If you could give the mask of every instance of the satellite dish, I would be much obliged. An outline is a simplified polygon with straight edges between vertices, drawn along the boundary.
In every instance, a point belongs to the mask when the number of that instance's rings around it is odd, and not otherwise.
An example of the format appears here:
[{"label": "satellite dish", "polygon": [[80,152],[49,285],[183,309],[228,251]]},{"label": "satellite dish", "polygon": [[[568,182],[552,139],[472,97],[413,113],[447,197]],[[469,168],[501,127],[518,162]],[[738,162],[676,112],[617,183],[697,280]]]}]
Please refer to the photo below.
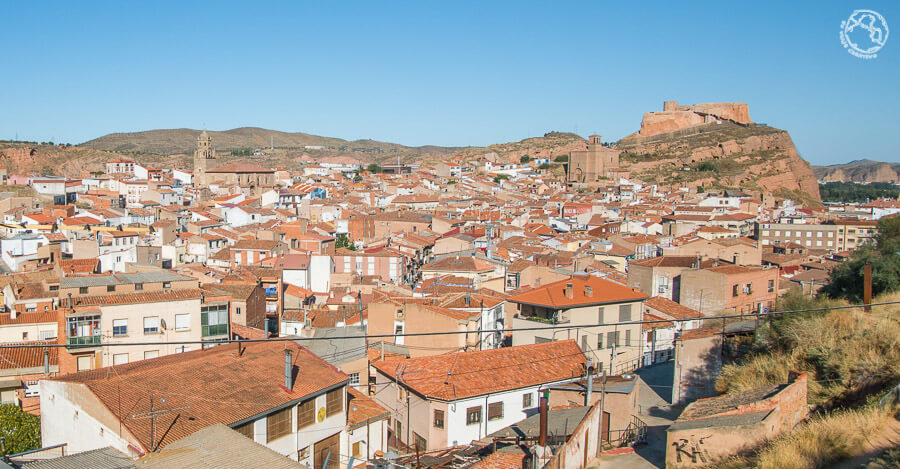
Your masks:
[{"label": "satellite dish", "polygon": [[166,323],[164,319],[162,319],[160,320],[161,324],[161,328],[162,330],[166,330]]}]

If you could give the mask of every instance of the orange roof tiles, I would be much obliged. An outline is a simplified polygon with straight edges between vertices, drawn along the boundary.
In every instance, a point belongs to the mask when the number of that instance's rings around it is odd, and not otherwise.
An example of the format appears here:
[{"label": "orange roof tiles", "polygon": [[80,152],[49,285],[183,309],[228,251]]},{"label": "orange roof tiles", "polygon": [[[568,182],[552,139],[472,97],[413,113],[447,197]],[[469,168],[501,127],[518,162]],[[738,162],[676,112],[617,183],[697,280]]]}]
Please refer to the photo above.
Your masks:
[{"label": "orange roof tiles", "polygon": [[[591,276],[575,276],[569,279],[562,280],[507,298],[511,302],[528,304],[552,308],[568,308],[600,304],[639,301],[646,299],[647,295],[641,292],[605,279]],[[567,297],[565,291],[568,284],[572,284],[572,298]],[[585,287],[590,287],[589,295]]]},{"label": "orange roof tiles", "polygon": [[414,392],[430,398],[450,401],[523,388],[583,376],[586,359],[574,340],[559,341],[486,350],[420,357],[407,359],[389,358],[373,364],[379,371],[394,379],[398,378]]},{"label": "orange roof tiles", "polygon": [[[165,433],[157,430],[156,437],[160,447],[214,424],[229,425],[299,401],[306,397],[348,381],[348,376],[301,346],[291,342],[248,343],[239,355],[237,345],[225,345],[121,365],[62,376],[54,381],[84,384],[109,411],[120,420],[125,430],[136,437],[145,450],[151,446],[151,419],[133,417],[148,412],[151,405],[150,392],[158,399],[166,398],[166,407],[184,409],[156,418],[157,429],[166,428]],[[292,351],[295,374],[292,390],[284,388],[285,349]]]}]

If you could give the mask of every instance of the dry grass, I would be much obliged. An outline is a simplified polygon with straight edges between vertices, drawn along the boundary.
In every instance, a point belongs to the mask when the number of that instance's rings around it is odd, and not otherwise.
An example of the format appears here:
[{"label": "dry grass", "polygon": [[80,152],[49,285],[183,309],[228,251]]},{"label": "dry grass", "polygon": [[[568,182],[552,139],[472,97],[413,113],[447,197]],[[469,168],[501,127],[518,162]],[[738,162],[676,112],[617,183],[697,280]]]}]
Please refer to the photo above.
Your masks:
[{"label": "dry grass", "polygon": [[[718,392],[735,392],[786,381],[790,369],[806,371],[810,375],[809,394],[810,403],[830,406],[847,397],[853,389],[877,383],[894,383],[900,375],[900,305],[888,305],[874,308],[872,313],[865,313],[857,309],[832,310],[825,313],[810,313],[804,317],[790,318],[774,321],[761,331],[757,338],[756,351],[739,363],[725,366],[716,383]],[[876,302],[900,301],[900,292],[879,297]]]},{"label": "dry grass", "polygon": [[793,431],[764,445],[751,455],[733,457],[718,463],[715,467],[727,468],[810,469],[828,467],[837,462],[865,454],[869,449],[868,438],[884,429],[895,418],[893,409],[883,410],[873,406],[859,409],[834,412],[813,417]]}]

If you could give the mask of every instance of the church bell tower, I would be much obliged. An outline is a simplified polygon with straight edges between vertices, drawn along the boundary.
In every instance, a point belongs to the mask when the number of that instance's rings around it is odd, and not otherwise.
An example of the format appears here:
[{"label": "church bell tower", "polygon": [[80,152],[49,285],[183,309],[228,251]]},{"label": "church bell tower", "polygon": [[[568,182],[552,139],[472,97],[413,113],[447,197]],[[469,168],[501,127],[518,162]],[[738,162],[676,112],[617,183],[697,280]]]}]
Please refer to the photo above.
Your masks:
[{"label": "church bell tower", "polygon": [[208,160],[214,159],[211,139],[205,129],[198,137],[197,146],[193,157],[194,163],[194,185],[197,187],[205,187],[207,183]]}]

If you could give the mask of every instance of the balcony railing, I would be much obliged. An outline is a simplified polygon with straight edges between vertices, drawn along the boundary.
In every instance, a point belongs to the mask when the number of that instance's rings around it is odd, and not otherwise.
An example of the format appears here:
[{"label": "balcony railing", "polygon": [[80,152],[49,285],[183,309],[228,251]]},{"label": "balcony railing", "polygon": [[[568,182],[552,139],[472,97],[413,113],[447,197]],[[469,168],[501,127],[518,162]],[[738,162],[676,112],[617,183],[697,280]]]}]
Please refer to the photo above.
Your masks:
[{"label": "balcony railing", "polygon": [[201,331],[202,337],[208,337],[226,335],[228,334],[228,324],[219,324],[217,325],[207,325],[201,326]]},{"label": "balcony railing", "polygon": [[101,335],[93,335],[91,336],[73,336],[67,337],[67,345],[73,346],[90,345],[97,345],[101,344]]},{"label": "balcony railing", "polygon": [[532,316],[516,315],[515,318],[539,323],[544,324],[552,325],[557,324],[564,324],[570,322],[565,318],[547,318],[539,316]]}]

